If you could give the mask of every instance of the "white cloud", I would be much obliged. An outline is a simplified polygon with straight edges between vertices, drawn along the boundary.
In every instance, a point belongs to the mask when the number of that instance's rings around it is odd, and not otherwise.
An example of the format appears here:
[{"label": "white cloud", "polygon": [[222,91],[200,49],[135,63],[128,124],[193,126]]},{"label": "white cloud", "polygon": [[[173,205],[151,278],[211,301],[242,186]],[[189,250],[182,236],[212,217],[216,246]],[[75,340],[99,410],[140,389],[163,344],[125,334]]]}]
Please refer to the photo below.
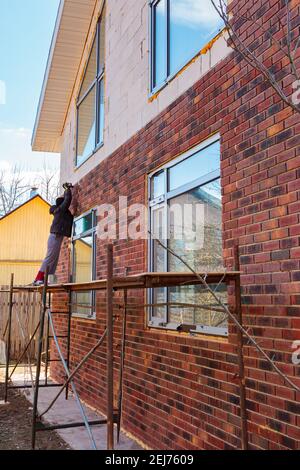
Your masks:
[{"label": "white cloud", "polygon": [[[41,177],[43,175],[43,171],[41,170],[36,171],[22,168],[20,168],[20,174],[26,183],[26,184],[30,184],[34,185],[37,178]],[[6,160],[0,160],[0,173],[4,173],[5,175],[6,181],[10,181],[13,177],[13,176],[15,165],[10,162]]]},{"label": "white cloud", "polygon": [[4,160],[0,160],[0,172],[7,172],[11,171],[11,165],[8,161]]},{"label": "white cloud", "polygon": [[208,28],[215,28],[219,25],[221,21],[219,15],[215,10],[210,0],[174,0],[172,9],[173,13],[173,17],[175,21],[181,24],[186,24],[191,27],[195,28],[200,26]]},{"label": "white cloud", "polygon": [[4,81],[0,80],[0,105],[5,105],[6,103],[6,85]]},{"label": "white cloud", "polygon": [[2,162],[7,162],[12,166],[16,165],[22,169],[35,172],[41,170],[46,162],[47,166],[54,170],[59,169],[59,155],[50,153],[33,152],[31,148],[31,136],[32,132],[31,129],[20,127],[16,128],[4,127],[0,122],[0,165],[7,164]]},{"label": "white cloud", "polygon": [[23,127],[19,128],[0,128],[0,134],[5,135],[12,135],[16,137],[17,138],[22,138],[26,139],[30,138],[31,133],[30,129],[22,128]]}]

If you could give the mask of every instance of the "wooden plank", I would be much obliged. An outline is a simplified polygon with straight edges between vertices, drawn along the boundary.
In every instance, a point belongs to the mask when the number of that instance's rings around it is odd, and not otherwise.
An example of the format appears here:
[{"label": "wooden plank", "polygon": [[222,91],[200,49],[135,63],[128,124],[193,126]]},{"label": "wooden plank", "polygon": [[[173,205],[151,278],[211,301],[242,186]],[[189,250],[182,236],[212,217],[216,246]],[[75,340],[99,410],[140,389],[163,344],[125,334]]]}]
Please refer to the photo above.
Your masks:
[{"label": "wooden plank", "polygon": [[[183,284],[188,285],[196,285],[200,284],[199,279],[192,273],[183,272],[179,273],[172,272],[170,273],[144,273],[131,276],[119,277],[113,278],[113,285],[114,289],[119,290],[126,288],[134,289],[176,286]],[[105,290],[107,286],[107,281],[105,279],[82,283],[71,283],[51,285],[49,287],[49,292],[53,293],[60,292],[94,290]],[[239,277],[240,272],[236,271],[229,272],[199,273],[201,277],[205,277],[207,284],[214,284],[220,282],[229,283]],[[19,291],[25,290],[26,291],[41,292],[42,288],[41,287],[23,286],[16,289]]]}]

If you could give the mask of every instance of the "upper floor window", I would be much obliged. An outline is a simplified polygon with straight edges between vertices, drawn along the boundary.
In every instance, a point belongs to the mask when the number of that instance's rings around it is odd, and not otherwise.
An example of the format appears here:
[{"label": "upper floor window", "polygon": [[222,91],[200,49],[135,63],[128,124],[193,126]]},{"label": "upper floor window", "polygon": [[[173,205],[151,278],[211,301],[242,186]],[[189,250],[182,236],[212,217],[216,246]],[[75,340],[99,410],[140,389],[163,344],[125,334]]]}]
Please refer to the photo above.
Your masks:
[{"label": "upper floor window", "polygon": [[[72,282],[77,283],[82,283],[89,282],[95,279],[96,271],[96,213],[94,210],[81,216],[75,220],[73,229],[72,246]],[[91,291],[84,292],[72,292],[72,310],[75,315],[91,318],[95,318],[95,292]]]},{"label": "upper floor window", "polygon": [[76,157],[76,167],[82,163],[103,143],[104,131],[104,52],[105,30],[105,9],[104,9],[97,25],[96,33],[85,71],[77,101],[77,134]]},{"label": "upper floor window", "polygon": [[[222,235],[222,215],[220,173],[220,142],[214,137],[197,148],[192,150],[178,159],[168,164],[157,172],[150,176],[149,184],[150,190],[150,220],[151,232],[154,236],[150,245],[150,270],[154,272],[178,272],[187,271],[185,265],[161,246],[156,240],[159,239],[181,257],[195,270],[202,273],[211,272],[223,272]],[[179,329],[183,327],[192,332],[199,332],[216,335],[227,335],[227,320],[222,313],[217,312],[214,299],[201,285],[153,289],[150,296],[149,302],[155,306],[150,309],[149,321],[151,326],[170,329]],[[218,295],[221,295],[223,302],[227,302],[227,286],[223,284],[218,287]],[[182,304],[187,305],[184,309]]]},{"label": "upper floor window", "polygon": [[223,27],[223,23],[210,1],[206,0],[153,0],[151,3],[151,26],[152,60],[151,84],[152,92],[159,88],[171,77],[175,74],[205,46],[216,34]]}]

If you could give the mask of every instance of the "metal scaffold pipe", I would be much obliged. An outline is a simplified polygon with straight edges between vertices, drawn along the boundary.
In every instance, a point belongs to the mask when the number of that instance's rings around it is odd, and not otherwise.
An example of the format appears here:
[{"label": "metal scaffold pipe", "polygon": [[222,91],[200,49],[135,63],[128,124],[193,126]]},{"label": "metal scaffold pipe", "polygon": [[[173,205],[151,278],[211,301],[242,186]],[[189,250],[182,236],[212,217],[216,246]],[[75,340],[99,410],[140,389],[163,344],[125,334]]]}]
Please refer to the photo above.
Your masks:
[{"label": "metal scaffold pipe", "polygon": [[40,313],[40,324],[38,346],[37,363],[35,384],[33,406],[33,411],[32,434],[32,448],[35,449],[36,435],[36,425],[38,401],[39,390],[39,386],[41,367],[41,360],[43,344],[44,328],[45,320],[45,316],[47,308],[47,299],[48,277],[48,267],[45,274],[45,280],[42,293],[42,301]]},{"label": "metal scaffold pipe", "polygon": [[[73,381],[71,379],[71,385],[72,391],[74,395],[79,409],[85,426],[89,437],[91,441],[93,449],[97,451],[97,447],[87,417],[80,399],[77,392]],[[68,378],[70,378],[71,375],[66,362],[63,356],[57,337],[51,313],[52,312],[48,311],[48,316],[53,336],[56,346],[59,355],[64,369]]]},{"label": "metal scaffold pipe", "polygon": [[113,378],[113,367],[114,363],[113,358],[113,245],[109,244],[107,248],[107,297],[106,301],[107,313],[107,450],[114,450],[114,417]]}]

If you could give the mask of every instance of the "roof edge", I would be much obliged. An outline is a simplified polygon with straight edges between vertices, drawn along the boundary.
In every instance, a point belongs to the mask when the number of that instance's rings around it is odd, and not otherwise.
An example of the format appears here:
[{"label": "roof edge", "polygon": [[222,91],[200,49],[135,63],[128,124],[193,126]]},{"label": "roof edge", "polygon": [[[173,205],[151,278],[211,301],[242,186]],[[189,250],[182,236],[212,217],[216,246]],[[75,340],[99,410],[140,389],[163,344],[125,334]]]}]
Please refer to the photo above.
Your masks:
[{"label": "roof edge", "polygon": [[0,219],[0,223],[5,219],[15,212],[23,207],[34,200],[38,198],[39,199],[50,207],[51,207],[51,204],[39,194],[36,194],[36,195],[31,198],[30,198],[18,206],[16,207],[6,214],[1,218]]},{"label": "roof edge", "polygon": [[35,148],[35,142],[38,125],[41,113],[42,105],[44,101],[46,89],[47,84],[51,67],[57,39],[58,34],[60,27],[62,17],[65,4],[65,0],[60,0],[53,33],[52,36],[51,43],[48,55],[46,67],[44,75],[42,87],[39,99],[37,111],[33,131],[31,141],[32,150],[35,151],[34,146]]}]

